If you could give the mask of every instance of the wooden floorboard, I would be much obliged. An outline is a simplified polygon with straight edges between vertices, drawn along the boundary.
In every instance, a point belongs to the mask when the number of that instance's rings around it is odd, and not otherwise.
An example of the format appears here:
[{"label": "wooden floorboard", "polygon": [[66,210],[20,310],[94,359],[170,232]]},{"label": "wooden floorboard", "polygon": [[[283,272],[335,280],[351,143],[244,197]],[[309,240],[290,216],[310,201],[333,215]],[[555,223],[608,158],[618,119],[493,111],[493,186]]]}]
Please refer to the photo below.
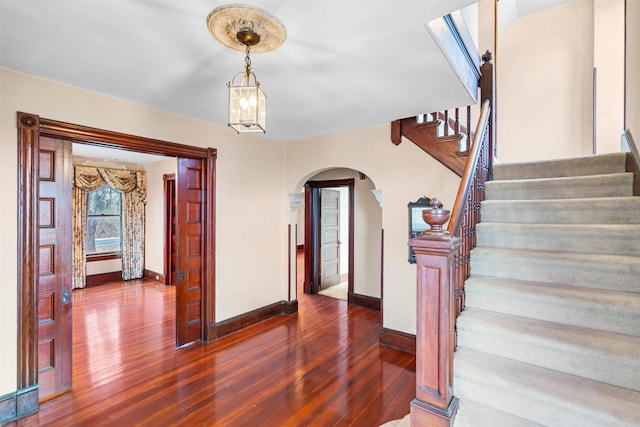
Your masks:
[{"label": "wooden floorboard", "polygon": [[303,295],[299,284],[299,313],[289,316],[278,316],[209,344],[198,343],[179,349],[175,347],[175,288],[145,279],[129,282],[120,282],[73,291],[73,388],[71,392],[42,404],[38,413],[9,424],[13,426],[363,426],[375,426],[406,415],[415,392],[415,357],[411,354],[379,346],[380,312],[348,306],[346,302],[328,297]]}]

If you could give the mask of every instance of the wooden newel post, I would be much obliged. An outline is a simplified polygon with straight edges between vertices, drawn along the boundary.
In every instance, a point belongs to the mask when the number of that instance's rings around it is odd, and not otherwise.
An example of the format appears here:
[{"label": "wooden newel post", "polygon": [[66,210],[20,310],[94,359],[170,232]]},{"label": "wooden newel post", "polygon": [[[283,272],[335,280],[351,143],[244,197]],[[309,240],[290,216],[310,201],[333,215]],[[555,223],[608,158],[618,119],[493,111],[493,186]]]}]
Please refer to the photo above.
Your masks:
[{"label": "wooden newel post", "polygon": [[480,104],[484,103],[485,100],[489,100],[491,109],[490,114],[489,134],[488,139],[489,147],[488,168],[490,176],[493,174],[493,161],[497,156],[497,114],[496,91],[496,82],[493,55],[488,49],[482,56],[483,63],[481,67],[481,76],[479,81],[481,96]]},{"label": "wooden newel post", "polygon": [[432,199],[432,209],[423,210],[423,218],[430,224],[432,229],[408,241],[416,256],[417,272],[417,323],[416,346],[416,397],[411,404],[411,426],[451,426],[458,406],[458,400],[453,395],[453,363],[455,312],[454,277],[454,256],[462,244],[458,238],[449,234],[442,226],[449,218],[449,211],[441,209],[442,205],[437,199]]}]

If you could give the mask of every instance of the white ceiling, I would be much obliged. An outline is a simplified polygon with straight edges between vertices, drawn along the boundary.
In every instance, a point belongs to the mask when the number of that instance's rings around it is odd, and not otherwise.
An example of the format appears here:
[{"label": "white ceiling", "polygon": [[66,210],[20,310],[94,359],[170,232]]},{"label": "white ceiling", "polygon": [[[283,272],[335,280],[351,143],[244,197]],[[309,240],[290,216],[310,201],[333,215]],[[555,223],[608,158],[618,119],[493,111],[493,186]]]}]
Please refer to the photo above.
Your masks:
[{"label": "white ceiling", "polygon": [[[281,19],[287,27],[288,38],[277,51],[252,55],[253,69],[267,93],[267,138],[285,142],[385,123],[400,118],[467,104],[472,100],[425,28],[427,22],[475,2],[469,0],[255,0],[251,4],[267,10]],[[245,53],[223,47],[208,32],[205,19],[210,11],[225,2],[194,0],[0,0],[0,65],[13,69],[219,125],[226,126],[227,83],[236,72],[243,70]],[[501,22],[507,25],[519,17],[568,0],[501,0]]]},{"label": "white ceiling", "polygon": [[[287,27],[288,38],[277,51],[252,55],[253,69],[267,92],[267,138],[286,142],[389,122],[395,119],[469,103],[470,98],[426,30],[425,24],[431,20],[473,3],[469,0],[255,0],[251,4],[267,10],[281,19]],[[225,2],[196,0],[0,0],[0,65],[6,67],[212,123],[226,126],[226,83],[244,66],[244,53],[224,48],[208,32],[205,19],[210,11]]]},{"label": "white ceiling", "polygon": [[105,161],[109,161],[124,162],[138,164],[145,164],[165,160],[168,158],[163,156],[124,150],[102,147],[102,146],[77,143],[72,143],[72,152],[73,156],[95,159],[99,159]]}]

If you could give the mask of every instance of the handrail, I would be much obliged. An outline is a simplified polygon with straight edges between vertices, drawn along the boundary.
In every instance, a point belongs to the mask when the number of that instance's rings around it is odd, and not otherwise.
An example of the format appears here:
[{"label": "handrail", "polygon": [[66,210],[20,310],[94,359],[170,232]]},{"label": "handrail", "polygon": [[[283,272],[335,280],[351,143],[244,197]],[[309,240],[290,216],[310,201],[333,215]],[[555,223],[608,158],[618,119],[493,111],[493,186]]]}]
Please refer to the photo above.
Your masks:
[{"label": "handrail", "polygon": [[633,138],[629,129],[626,129],[621,136],[621,140],[626,144],[630,151],[630,154],[628,154],[627,163],[627,171],[631,171],[635,173],[634,174],[633,195],[640,195],[640,153],[636,144]]},{"label": "handrail", "polygon": [[465,295],[464,284],[470,273],[470,254],[476,243],[476,227],[480,219],[480,204],[484,197],[485,182],[489,179],[491,172],[491,143],[490,139],[491,113],[490,99],[486,99],[483,103],[480,117],[477,124],[471,149],[461,180],[453,207],[447,230],[449,234],[460,239],[461,246],[454,256],[455,268],[453,272],[453,284],[455,301],[454,312],[456,317],[461,313],[465,306]]},{"label": "handrail", "polygon": [[458,235],[464,212],[465,204],[472,186],[472,182],[482,150],[482,146],[487,134],[489,127],[489,117],[491,108],[489,104],[489,100],[485,100],[482,105],[481,114],[474,134],[471,151],[464,170],[458,190],[448,227],[448,232],[454,235]]},{"label": "handrail", "polygon": [[622,138],[626,143],[629,148],[632,155],[637,166],[640,168],[640,154],[633,138],[630,130],[626,129],[622,134]]}]

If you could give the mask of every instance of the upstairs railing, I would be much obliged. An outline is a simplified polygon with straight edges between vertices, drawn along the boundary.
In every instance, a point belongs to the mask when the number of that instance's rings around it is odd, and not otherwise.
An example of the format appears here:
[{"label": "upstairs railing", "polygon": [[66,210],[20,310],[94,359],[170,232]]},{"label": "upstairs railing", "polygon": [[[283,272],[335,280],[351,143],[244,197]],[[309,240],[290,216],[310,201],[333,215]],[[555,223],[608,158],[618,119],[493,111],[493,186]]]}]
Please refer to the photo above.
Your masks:
[{"label": "upstairs railing", "polygon": [[[472,131],[472,116],[479,113],[470,106],[440,111],[427,113],[393,121],[391,125],[391,140],[393,144],[399,145],[404,137],[415,144],[459,176],[463,174],[474,133]],[[482,73],[477,85],[480,89],[481,101],[488,99],[493,100],[493,66],[491,53],[487,52],[482,56],[483,64],[478,73]],[[490,129],[492,145],[490,149],[495,156],[495,136]]]},{"label": "upstairs railing", "polygon": [[[496,147],[495,142],[494,85],[493,65],[487,52],[483,57],[482,76],[480,80],[482,107],[452,211],[443,210],[436,199],[432,199],[432,209],[424,211],[423,216],[427,222],[433,221],[432,229],[413,239],[409,243],[416,256],[417,272],[416,386],[416,397],[411,404],[411,425],[448,426],[452,424],[458,405],[457,399],[453,394],[453,356],[455,348],[455,322],[465,303],[464,282],[469,276],[470,253],[476,243],[476,226],[480,219],[480,204],[484,197],[485,182],[492,178],[492,170]],[[440,224],[444,223],[450,214],[447,230],[442,230]]]},{"label": "upstairs railing", "polygon": [[[444,122],[449,125],[444,128],[444,136],[448,136],[451,131],[453,135],[459,136],[458,149],[460,153],[467,153],[469,148],[468,143],[471,139],[472,135],[471,130],[471,106],[468,106],[463,109],[464,117],[461,117],[461,108],[455,108],[453,111],[453,117],[450,117],[449,109],[444,112]],[[463,121],[467,123],[463,126]]]},{"label": "upstairs railing", "polygon": [[627,155],[626,170],[634,173],[633,194],[636,195],[640,195],[640,153],[636,144],[629,129],[627,129],[622,135],[622,143],[627,147],[629,151]]}]

